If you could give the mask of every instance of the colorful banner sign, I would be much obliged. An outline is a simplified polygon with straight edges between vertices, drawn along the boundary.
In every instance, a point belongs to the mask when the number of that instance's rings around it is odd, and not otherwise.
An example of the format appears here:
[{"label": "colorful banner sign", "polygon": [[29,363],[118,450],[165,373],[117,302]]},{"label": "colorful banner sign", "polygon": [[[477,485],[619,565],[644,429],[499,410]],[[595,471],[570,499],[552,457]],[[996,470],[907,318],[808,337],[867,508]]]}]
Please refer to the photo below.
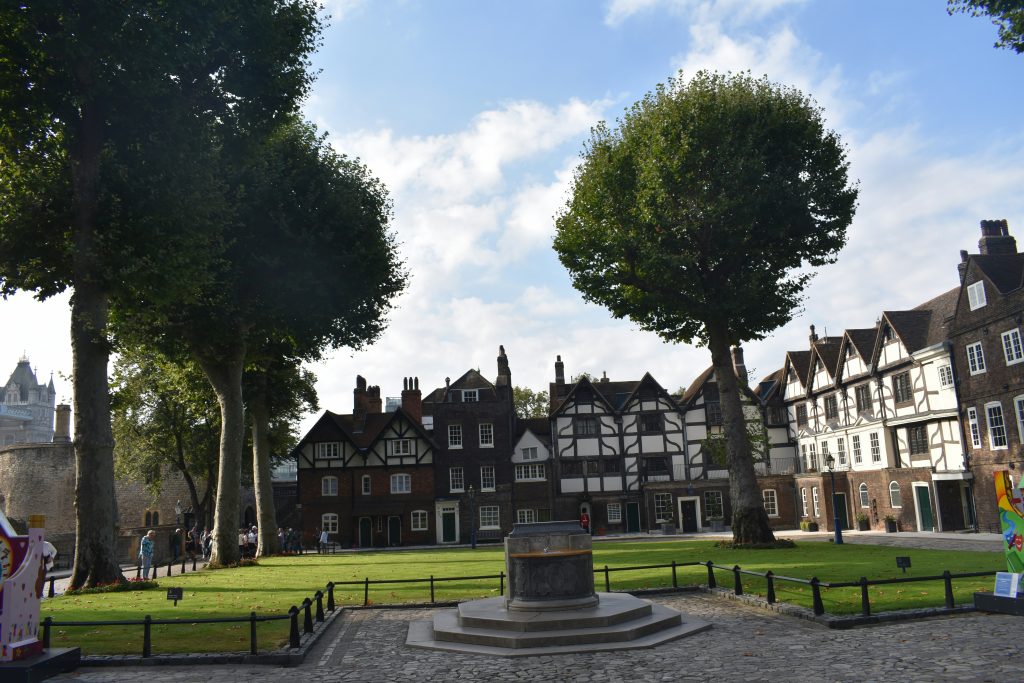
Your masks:
[{"label": "colorful banner sign", "polygon": [[1024,572],[1024,553],[1022,549],[1024,545],[1024,491],[1014,488],[1008,471],[1002,471],[995,474],[995,481],[998,509],[1005,546],[1004,547],[1008,571],[1014,573]]}]

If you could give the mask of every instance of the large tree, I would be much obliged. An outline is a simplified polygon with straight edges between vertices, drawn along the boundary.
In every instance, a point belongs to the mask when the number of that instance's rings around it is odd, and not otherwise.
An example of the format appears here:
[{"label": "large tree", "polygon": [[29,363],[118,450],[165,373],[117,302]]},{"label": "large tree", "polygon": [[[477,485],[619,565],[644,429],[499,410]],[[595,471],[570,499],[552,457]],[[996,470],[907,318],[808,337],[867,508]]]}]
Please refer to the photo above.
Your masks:
[{"label": "large tree", "polygon": [[1024,0],[948,0],[947,8],[948,14],[963,13],[974,17],[987,16],[997,28],[998,38],[994,46],[998,48],[1010,49],[1019,54],[1024,53]]},{"label": "large tree", "polygon": [[76,466],[76,551],[71,586],[78,588],[121,579],[114,535],[117,522],[107,370],[111,344],[107,327],[112,306],[149,306],[178,299],[200,280],[203,262],[217,238],[211,227],[220,220],[219,184],[209,159],[217,152],[209,136],[211,126],[228,120],[247,127],[270,113],[289,111],[307,82],[306,56],[315,44],[316,6],[311,0],[224,0],[199,4],[148,0],[100,0],[78,3],[44,0],[0,5],[0,265],[0,293],[29,289],[42,298],[72,288],[71,318]]},{"label": "large tree", "polygon": [[759,543],[774,540],[758,489],[730,346],[761,338],[790,319],[812,274],[807,268],[835,261],[855,211],[857,189],[848,182],[846,153],[837,135],[826,127],[820,110],[800,92],[745,75],[721,75],[699,71],[691,80],[670,79],[628,110],[614,130],[602,122],[594,128],[575,175],[571,198],[557,217],[554,247],[583,298],[606,306],[615,317],[626,317],[670,342],[695,343],[709,347],[720,393],[729,472],[733,535],[736,543]]},{"label": "large tree", "polygon": [[[183,343],[202,368],[217,395],[222,424],[212,563],[227,565],[239,560],[236,532],[239,521],[239,486],[245,431],[243,371],[270,372],[274,361],[316,360],[324,350],[343,346],[357,348],[373,342],[382,332],[394,297],[405,288],[406,274],[398,258],[395,236],[390,230],[391,204],[385,187],[359,162],[337,154],[313,126],[291,118],[264,136],[227,128],[221,177],[229,188],[233,220],[225,227],[226,249],[209,285],[189,301],[137,311],[125,326],[159,338],[164,348]],[[262,444],[262,424],[271,412],[253,410],[256,444]],[[249,388],[260,388],[258,377],[253,377]]]},{"label": "large tree", "polygon": [[523,419],[548,417],[549,408],[549,396],[547,391],[534,392],[531,388],[516,386],[513,389],[513,399],[515,406],[516,415]]}]

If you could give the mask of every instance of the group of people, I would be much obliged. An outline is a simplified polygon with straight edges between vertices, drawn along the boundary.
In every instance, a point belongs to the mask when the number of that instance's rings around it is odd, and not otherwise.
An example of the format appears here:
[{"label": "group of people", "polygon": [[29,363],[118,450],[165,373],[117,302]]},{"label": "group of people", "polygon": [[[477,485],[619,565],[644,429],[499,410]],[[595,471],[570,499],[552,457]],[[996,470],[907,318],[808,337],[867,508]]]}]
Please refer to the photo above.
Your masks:
[{"label": "group of people", "polygon": [[[201,556],[204,560],[209,559],[212,548],[213,535],[209,529],[201,529],[196,525],[185,534],[181,528],[176,528],[169,537],[168,548],[171,563],[176,563],[184,555],[190,560],[194,560]],[[154,567],[156,530],[149,530],[141,539],[139,548],[138,559],[142,569],[141,574],[143,579],[149,580],[150,569]]]}]

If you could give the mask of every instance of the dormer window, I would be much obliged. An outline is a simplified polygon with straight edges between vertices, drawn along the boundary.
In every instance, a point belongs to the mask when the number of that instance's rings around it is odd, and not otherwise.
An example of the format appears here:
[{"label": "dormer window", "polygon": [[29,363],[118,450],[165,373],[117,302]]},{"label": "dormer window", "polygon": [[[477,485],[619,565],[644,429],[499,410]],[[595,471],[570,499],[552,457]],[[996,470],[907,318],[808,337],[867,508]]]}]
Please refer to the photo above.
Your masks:
[{"label": "dormer window", "polygon": [[985,306],[987,302],[983,281],[978,281],[968,286],[967,291],[970,310],[972,311]]},{"label": "dormer window", "polygon": [[882,339],[883,343],[887,343],[893,341],[895,338],[895,334],[892,328],[886,325],[883,330]]},{"label": "dormer window", "polygon": [[478,389],[472,389],[470,390],[462,390],[462,401],[465,403],[474,402],[478,401]]}]

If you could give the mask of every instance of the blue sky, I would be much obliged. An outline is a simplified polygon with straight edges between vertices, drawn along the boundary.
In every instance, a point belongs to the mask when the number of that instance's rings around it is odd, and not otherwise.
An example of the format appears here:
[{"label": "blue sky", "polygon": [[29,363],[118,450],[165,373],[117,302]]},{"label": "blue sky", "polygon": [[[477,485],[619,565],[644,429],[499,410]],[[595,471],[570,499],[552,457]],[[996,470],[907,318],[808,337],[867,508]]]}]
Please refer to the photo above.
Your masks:
[{"label": "blue sky", "polygon": [[[782,365],[784,350],[806,348],[808,324],[830,333],[872,325],[882,311],[913,307],[955,285],[959,249],[977,250],[979,220],[1005,217],[1020,240],[1024,233],[1024,56],[993,48],[995,29],[988,20],[946,15],[943,1],[666,0],[462,2],[450,0],[330,0],[332,19],[314,63],[321,72],[305,110],[341,152],[360,157],[390,188],[395,206],[394,227],[413,278],[408,292],[398,300],[388,331],[378,343],[363,351],[340,350],[317,367],[322,408],[348,413],[356,373],[381,386],[383,395],[399,395],[403,376],[418,376],[424,388],[439,386],[472,367],[493,378],[498,344],[506,346],[515,383],[541,389],[552,379],[555,354],[562,354],[568,374],[606,372],[614,380],[636,379],[648,370],[670,391],[688,384],[710,361],[706,349],[669,345],[581,300],[550,248],[554,215],[567,198],[574,165],[592,124],[613,119],[650,89],[682,69],[747,70],[812,95],[849,148],[852,176],[861,183],[859,209],[838,262],[821,270],[807,291],[804,310],[768,339],[746,344],[747,362],[761,376]],[[71,372],[65,299],[41,305],[21,295],[0,304],[0,372],[26,350],[41,374]],[[69,383],[57,378],[58,390],[70,398]]]}]

